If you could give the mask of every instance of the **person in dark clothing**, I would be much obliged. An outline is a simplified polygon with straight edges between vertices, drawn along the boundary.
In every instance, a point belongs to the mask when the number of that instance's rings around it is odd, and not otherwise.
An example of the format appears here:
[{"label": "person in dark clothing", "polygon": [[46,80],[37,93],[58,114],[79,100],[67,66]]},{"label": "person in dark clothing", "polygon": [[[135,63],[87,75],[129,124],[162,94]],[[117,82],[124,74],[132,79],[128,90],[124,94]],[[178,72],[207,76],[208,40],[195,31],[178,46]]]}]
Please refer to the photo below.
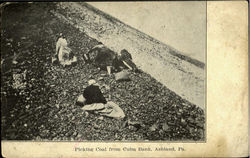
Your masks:
[{"label": "person in dark clothing", "polygon": [[86,64],[87,63],[91,63],[92,62],[91,59],[90,54],[91,54],[95,51],[99,51],[99,49],[100,49],[105,46],[101,43],[103,42],[98,42],[98,44],[96,45],[88,51],[88,52],[83,54],[83,58]]},{"label": "person in dark clothing", "polygon": [[116,62],[117,64],[115,65],[119,65],[119,67],[127,68],[131,70],[136,71],[138,70],[136,65],[132,60],[132,56],[126,49],[122,49],[124,50],[121,50],[120,55],[118,58],[118,61],[120,62]]},{"label": "person in dark clothing", "polygon": [[117,54],[112,63],[114,73],[115,72],[120,72],[123,68],[124,70],[124,63],[120,60],[118,55]]},{"label": "person in dark clothing", "polygon": [[100,89],[99,90],[99,86],[95,85],[96,81],[95,80],[91,80],[87,83],[89,83],[89,86],[85,88],[85,91],[84,89],[83,95],[86,100],[85,104],[101,103],[106,104],[107,102]]},{"label": "person in dark clothing", "polygon": [[95,65],[101,69],[102,70],[107,70],[109,72],[111,68],[113,60],[114,60],[116,53],[104,45],[103,45],[100,41],[97,45],[90,49],[91,50],[87,53],[88,55],[88,57],[86,57],[86,59],[84,58],[85,61],[88,58],[89,58],[89,57],[91,53],[94,57],[95,56],[93,60],[94,64]]},{"label": "person in dark clothing", "polygon": [[123,60],[129,59],[132,60],[132,55],[125,49],[121,50],[121,51],[120,55],[121,53],[120,59]]}]

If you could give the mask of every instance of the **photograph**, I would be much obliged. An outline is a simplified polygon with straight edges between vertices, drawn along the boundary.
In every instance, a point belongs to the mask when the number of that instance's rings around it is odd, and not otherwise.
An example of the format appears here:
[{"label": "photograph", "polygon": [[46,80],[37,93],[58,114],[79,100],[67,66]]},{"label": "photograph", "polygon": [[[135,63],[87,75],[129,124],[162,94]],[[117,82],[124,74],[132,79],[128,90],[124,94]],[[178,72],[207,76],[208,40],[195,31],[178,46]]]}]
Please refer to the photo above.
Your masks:
[{"label": "photograph", "polygon": [[1,4],[1,140],[10,141],[66,142],[143,142],[155,142],[206,143],[207,139],[206,91],[207,29],[207,1],[177,1],[107,2],[10,2]]}]

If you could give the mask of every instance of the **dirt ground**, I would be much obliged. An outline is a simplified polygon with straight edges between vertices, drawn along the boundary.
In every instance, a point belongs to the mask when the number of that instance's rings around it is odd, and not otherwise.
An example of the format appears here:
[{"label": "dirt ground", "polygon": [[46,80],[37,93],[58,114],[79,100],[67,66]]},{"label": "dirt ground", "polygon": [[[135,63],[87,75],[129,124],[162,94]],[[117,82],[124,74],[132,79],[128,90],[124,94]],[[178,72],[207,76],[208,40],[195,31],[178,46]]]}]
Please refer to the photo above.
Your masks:
[{"label": "dirt ground", "polygon": [[[92,64],[85,64],[82,57],[83,53],[87,51],[99,42],[95,39],[91,38],[74,27],[68,24],[62,22],[53,15],[51,11],[56,12],[58,11],[54,3],[19,3],[7,6],[2,10],[1,39],[1,106],[2,118],[1,137],[5,140],[63,140],[67,141],[94,140],[106,140],[110,141],[119,140],[125,141],[134,140],[165,140],[170,141],[191,140],[200,141],[205,139],[205,115],[203,110],[195,105],[183,99],[146,73],[131,73],[131,81],[123,82],[116,82],[113,75],[109,76],[104,71],[100,71]],[[87,85],[87,81],[91,78],[95,78],[98,82],[105,97],[109,98],[120,106],[123,110],[130,122],[137,122],[137,125],[124,124],[126,121],[105,117],[101,117],[93,113],[88,113],[81,110],[81,107],[75,105],[76,99],[83,91],[83,87]],[[59,65],[51,65],[51,58],[55,51],[55,44],[57,35],[62,32],[68,37],[69,45],[78,59],[78,63],[74,66],[64,68]],[[16,56],[18,64],[12,64],[12,61]]]}]

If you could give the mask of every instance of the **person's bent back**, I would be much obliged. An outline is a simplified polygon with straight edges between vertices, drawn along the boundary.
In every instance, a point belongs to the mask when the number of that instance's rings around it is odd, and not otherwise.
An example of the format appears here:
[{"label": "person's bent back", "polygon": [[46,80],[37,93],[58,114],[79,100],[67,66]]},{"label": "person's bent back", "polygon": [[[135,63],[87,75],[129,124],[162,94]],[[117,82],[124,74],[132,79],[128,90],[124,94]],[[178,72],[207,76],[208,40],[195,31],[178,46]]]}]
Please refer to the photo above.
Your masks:
[{"label": "person's bent back", "polygon": [[98,86],[93,84],[91,84],[87,87],[86,87],[83,93],[83,95],[86,100],[85,104],[101,103],[106,104],[107,102]]}]

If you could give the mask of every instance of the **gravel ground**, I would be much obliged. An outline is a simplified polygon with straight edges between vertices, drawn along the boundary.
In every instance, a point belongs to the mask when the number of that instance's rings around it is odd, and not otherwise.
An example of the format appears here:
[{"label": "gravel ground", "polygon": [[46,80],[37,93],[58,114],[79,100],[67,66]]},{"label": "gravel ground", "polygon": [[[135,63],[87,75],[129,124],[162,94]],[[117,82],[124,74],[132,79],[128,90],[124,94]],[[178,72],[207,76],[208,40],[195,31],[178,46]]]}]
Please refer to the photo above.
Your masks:
[{"label": "gravel ground", "polygon": [[70,24],[77,28],[82,32],[93,38],[97,39],[116,52],[119,52],[123,49],[128,50],[131,54],[135,63],[145,72],[149,74],[170,89],[183,98],[200,107],[205,110],[204,99],[205,101],[205,76],[204,63],[199,62],[182,55],[179,51],[166,44],[163,43],[135,29],[96,9],[85,3],[77,2],[65,3],[57,3],[57,11],[52,13],[61,20]]},{"label": "gravel ground", "polygon": [[[24,3],[6,6],[3,12],[2,23],[1,56],[4,60],[2,64],[1,73],[1,87],[2,119],[1,138],[7,140],[65,140],[70,141],[91,140],[107,140],[111,141],[118,140],[126,141],[133,140],[164,140],[171,141],[190,140],[201,141],[205,139],[205,120],[204,111],[195,105],[188,102],[180,97],[146,73],[130,73],[131,81],[121,82],[116,82],[113,75],[109,76],[104,71],[100,71],[91,64],[85,64],[81,55],[95,45],[98,41],[91,38],[70,25],[61,22],[52,15],[50,11],[57,12],[56,8],[53,3],[36,3],[28,4]],[[99,116],[93,113],[87,113],[82,111],[80,107],[75,105],[77,96],[83,92],[83,87],[87,85],[87,80],[93,76],[98,82],[105,96],[119,105],[124,111],[130,123],[126,124],[125,120],[120,120]],[[62,32],[69,38],[70,46],[80,61],[74,66],[64,68],[59,65],[51,65],[51,58],[55,50],[56,35]],[[11,63],[15,52],[17,55],[17,64]]]}]

